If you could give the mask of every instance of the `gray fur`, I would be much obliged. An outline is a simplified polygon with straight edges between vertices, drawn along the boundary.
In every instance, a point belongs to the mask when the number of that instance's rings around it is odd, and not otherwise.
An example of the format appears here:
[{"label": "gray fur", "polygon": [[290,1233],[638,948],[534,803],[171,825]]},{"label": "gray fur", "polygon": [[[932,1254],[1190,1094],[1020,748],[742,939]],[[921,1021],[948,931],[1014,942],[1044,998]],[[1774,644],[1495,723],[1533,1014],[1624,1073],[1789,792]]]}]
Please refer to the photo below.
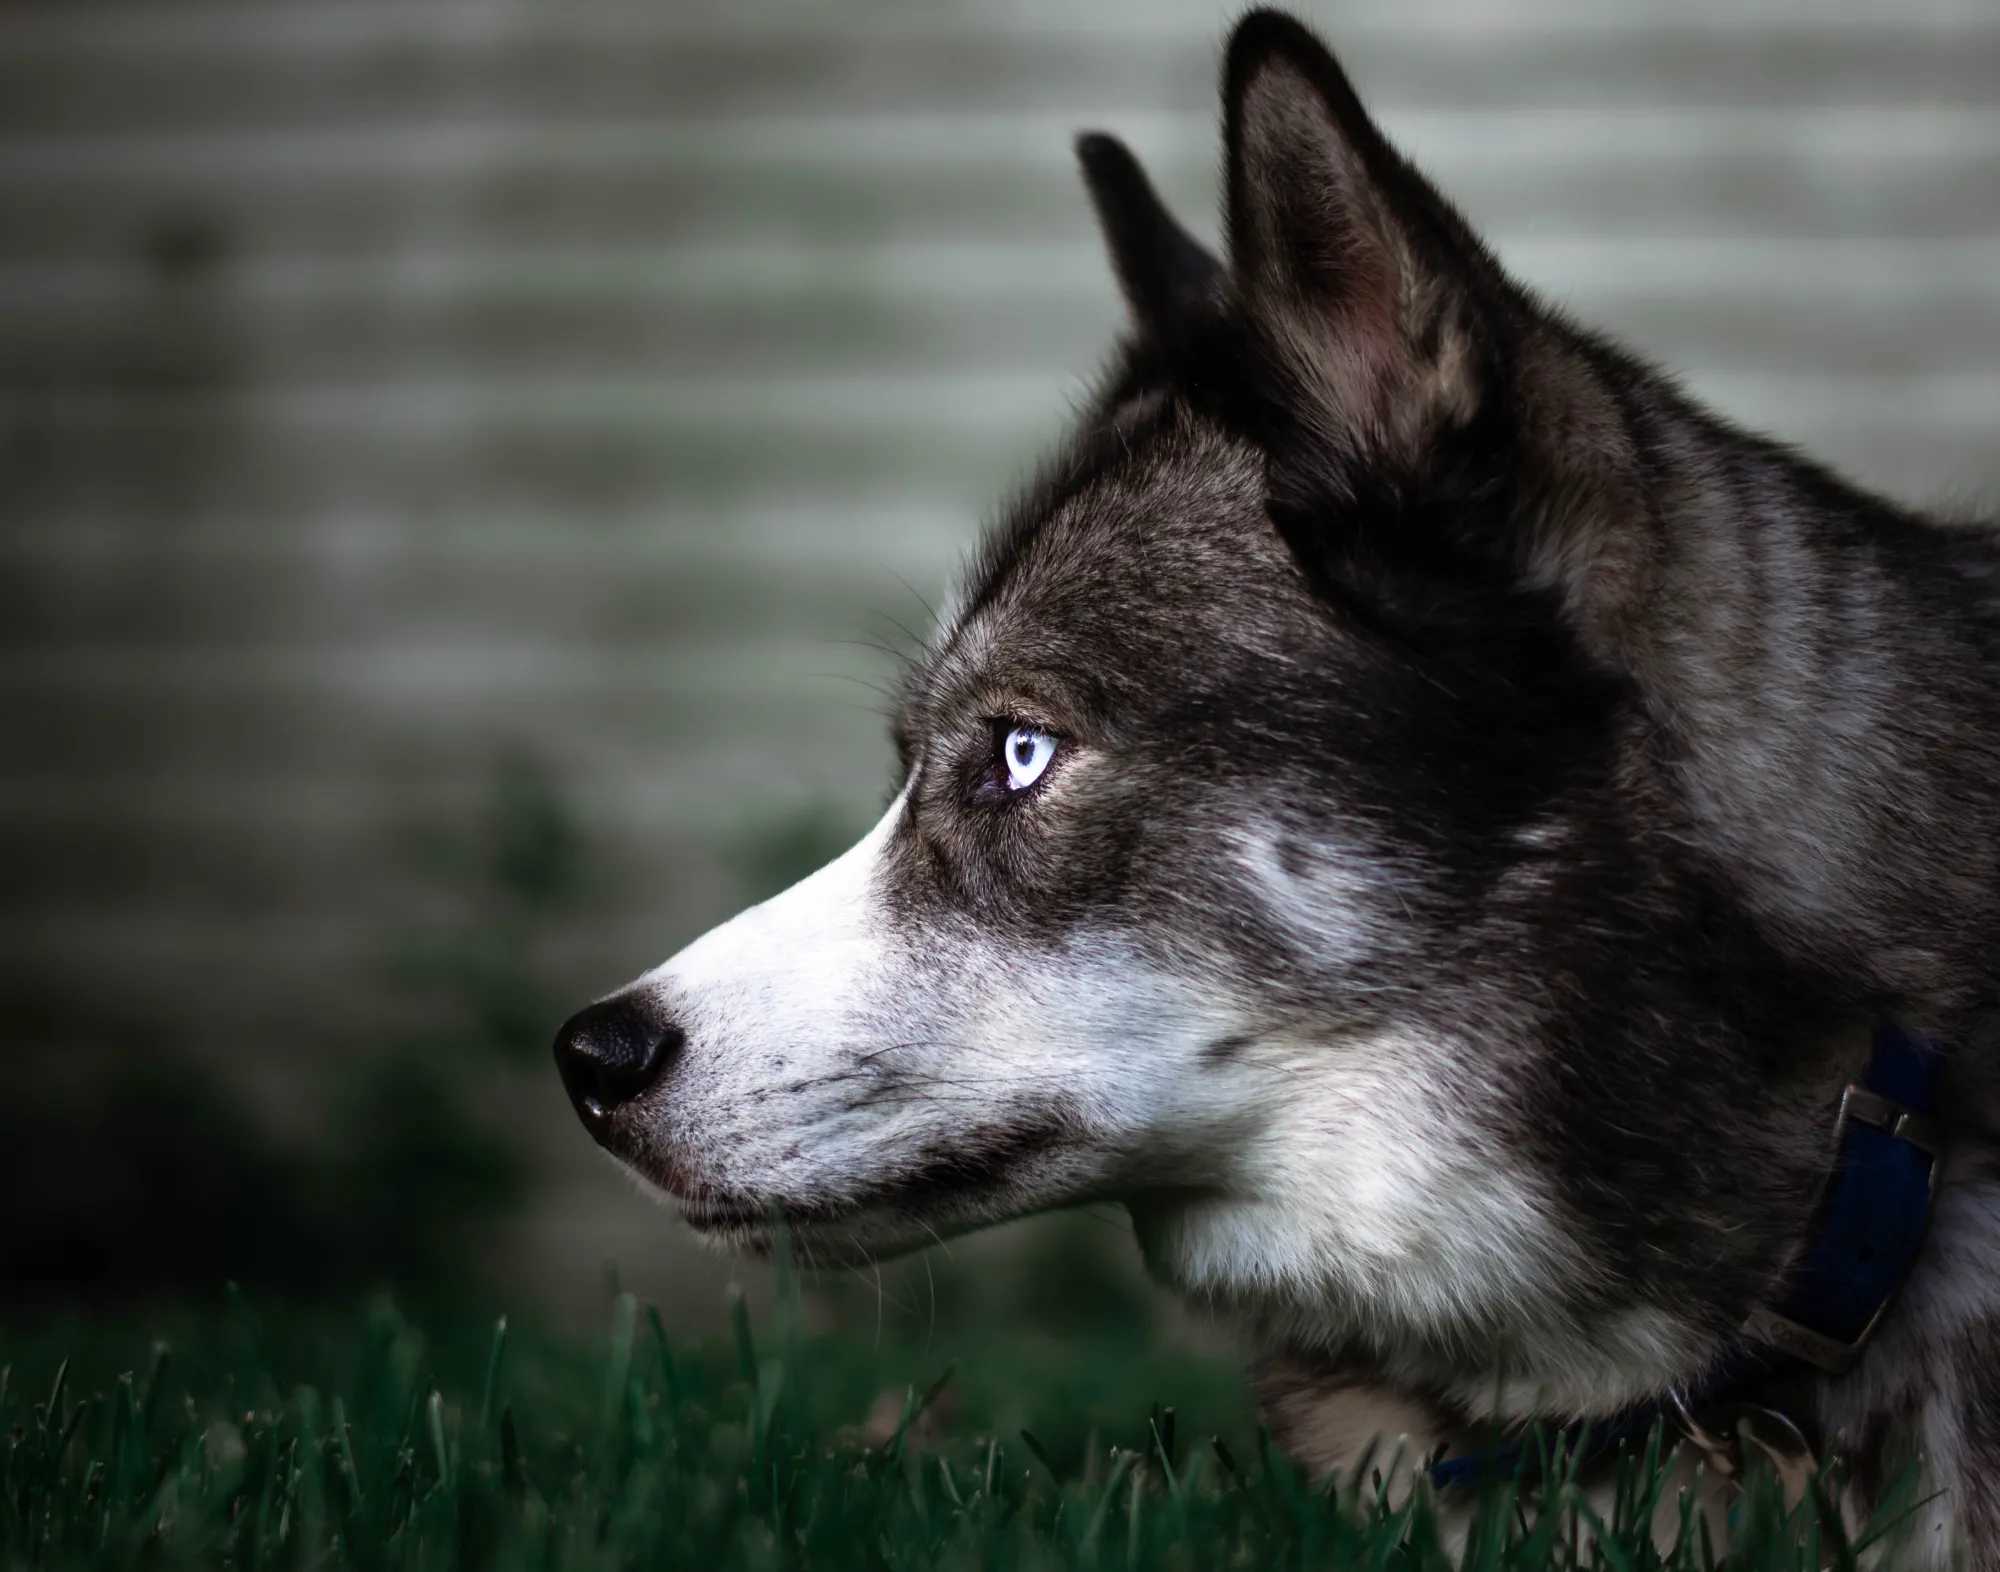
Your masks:
[{"label": "gray fur", "polygon": [[[871,840],[811,882],[726,926],[615,997],[675,1044],[592,1128],[712,1235],[754,1247],[774,1206],[813,1254],[836,1260],[1084,1198],[1125,1202],[1156,1273],[1258,1331],[1272,1415],[1308,1464],[1334,1469],[1370,1413],[1431,1416],[1439,1440],[1501,1418],[1598,1416],[1696,1377],[1786,1276],[1830,1167],[1833,1112],[1877,1015],[1893,1014],[1949,1042],[1950,1181],[1922,1261],[1859,1368],[1813,1395],[1826,1444],[1848,1455],[1856,1513],[1913,1457],[1939,1495],[1917,1559],[2000,1567],[2000,1221],[1991,1061],[2000,859],[2000,556],[1989,533],[1914,516],[1696,408],[1666,379],[1536,303],[1369,121],[1331,56],[1296,22],[1259,12],[1236,30],[1225,71],[1229,261],[1207,258],[1163,210],[1128,152],[1101,137],[1081,149],[1135,327],[1067,448],[999,525],[954,617],[911,678],[895,723],[907,786]],[[1010,791],[998,739],[1026,723],[1059,739],[1046,777]],[[561,1047],[568,1076],[595,1050],[574,1031]]]}]

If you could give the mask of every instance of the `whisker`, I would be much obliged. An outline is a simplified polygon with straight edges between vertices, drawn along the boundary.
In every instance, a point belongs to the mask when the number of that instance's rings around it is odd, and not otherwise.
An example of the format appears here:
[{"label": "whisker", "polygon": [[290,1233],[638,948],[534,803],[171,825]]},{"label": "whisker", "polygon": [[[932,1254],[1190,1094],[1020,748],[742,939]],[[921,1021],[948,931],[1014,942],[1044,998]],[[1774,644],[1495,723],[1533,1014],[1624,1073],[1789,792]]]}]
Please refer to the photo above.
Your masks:
[{"label": "whisker", "polygon": [[[935,1281],[928,1250],[923,1254],[929,1297],[929,1315],[923,1352],[923,1357],[928,1357],[936,1326],[936,1296]],[[935,1230],[930,1230],[935,1238]]]},{"label": "whisker", "polygon": [[1134,1233],[1128,1213],[1109,1216],[1103,1215],[1098,1209],[1099,1203],[1080,1205],[1073,1209],[1077,1214],[1123,1235],[1130,1236]]},{"label": "whisker", "polygon": [[940,620],[935,607],[927,596],[917,589],[899,572],[891,570],[892,575],[907,593],[911,595],[923,608],[934,627]]},{"label": "whisker", "polygon": [[909,649],[899,655],[899,659],[907,666],[914,664],[914,654],[909,651],[921,651],[925,646],[925,640],[900,620],[886,613],[877,613],[907,640]]}]

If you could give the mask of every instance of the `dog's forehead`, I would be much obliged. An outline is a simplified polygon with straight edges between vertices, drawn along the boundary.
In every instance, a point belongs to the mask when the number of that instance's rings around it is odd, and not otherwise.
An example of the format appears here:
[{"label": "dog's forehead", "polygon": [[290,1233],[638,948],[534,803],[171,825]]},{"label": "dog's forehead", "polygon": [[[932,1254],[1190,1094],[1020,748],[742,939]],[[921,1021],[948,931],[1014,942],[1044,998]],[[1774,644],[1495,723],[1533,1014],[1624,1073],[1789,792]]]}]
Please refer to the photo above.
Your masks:
[{"label": "dog's forehead", "polygon": [[1246,600],[1263,604],[1297,595],[1299,578],[1266,515],[1262,452],[1165,394],[1142,395],[1095,419],[994,531],[966,583],[957,611],[912,679],[905,711],[938,710],[971,693],[1040,679],[1100,689],[1124,667],[1243,629]]}]

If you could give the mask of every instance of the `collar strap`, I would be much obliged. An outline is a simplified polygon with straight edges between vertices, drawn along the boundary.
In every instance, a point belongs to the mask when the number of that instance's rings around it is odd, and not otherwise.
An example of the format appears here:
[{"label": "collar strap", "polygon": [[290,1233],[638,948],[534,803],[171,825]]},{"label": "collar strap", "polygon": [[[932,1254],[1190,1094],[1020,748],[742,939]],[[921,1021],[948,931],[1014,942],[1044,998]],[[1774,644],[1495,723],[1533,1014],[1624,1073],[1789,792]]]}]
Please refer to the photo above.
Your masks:
[{"label": "collar strap", "polygon": [[1836,1159],[1810,1246],[1794,1268],[1784,1297],[1753,1312],[1741,1328],[1745,1341],[1837,1376],[1852,1367],[1913,1264],[1926,1230],[1935,1194],[1940,1139],[1933,1119],[1941,1057],[1930,1042],[1884,1022],[1873,1030],[1871,1059],[1860,1080],[1845,1089],[1835,1128]]},{"label": "collar strap", "polygon": [[[1936,1189],[1941,1142],[1935,1120],[1942,1057],[1933,1043],[1885,1020],[1872,1030],[1870,1063],[1843,1095],[1833,1133],[1834,1161],[1808,1246],[1789,1275],[1783,1297],[1752,1312],[1741,1328],[1740,1339],[1692,1389],[1671,1399],[1644,1402],[1602,1421],[1576,1423],[1548,1434],[1548,1449],[1593,1457],[1643,1439],[1683,1401],[1687,1410],[1732,1396],[1801,1364],[1834,1376],[1851,1369],[1914,1262],[1928,1224]],[[1513,1474],[1534,1462],[1540,1451],[1519,1443],[1438,1460],[1428,1472],[1439,1490]]]}]

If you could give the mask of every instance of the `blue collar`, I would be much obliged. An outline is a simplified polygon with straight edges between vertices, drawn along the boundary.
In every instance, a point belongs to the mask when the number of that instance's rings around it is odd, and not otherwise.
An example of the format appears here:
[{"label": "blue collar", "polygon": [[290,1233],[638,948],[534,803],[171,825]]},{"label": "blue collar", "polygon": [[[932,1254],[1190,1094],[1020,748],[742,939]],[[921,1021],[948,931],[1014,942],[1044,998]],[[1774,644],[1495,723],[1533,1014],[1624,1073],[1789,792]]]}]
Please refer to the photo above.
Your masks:
[{"label": "blue collar", "polygon": [[[1931,1213],[1941,1143],[1933,1120],[1942,1057],[1931,1042],[1884,1021],[1873,1030],[1871,1058],[1861,1077],[1843,1093],[1834,1131],[1835,1161],[1816,1218],[1812,1242],[1794,1267],[1783,1297],[1750,1313],[1737,1340],[1688,1391],[1648,1400],[1605,1420],[1568,1425],[1547,1437],[1550,1450],[1594,1457],[1625,1444],[1640,1444],[1675,1406],[1688,1410],[1738,1395],[1777,1376],[1804,1369],[1837,1376],[1852,1367],[1914,1262]],[[1429,1468],[1432,1483],[1442,1490],[1514,1473],[1537,1461],[1525,1443],[1440,1459]]]}]

